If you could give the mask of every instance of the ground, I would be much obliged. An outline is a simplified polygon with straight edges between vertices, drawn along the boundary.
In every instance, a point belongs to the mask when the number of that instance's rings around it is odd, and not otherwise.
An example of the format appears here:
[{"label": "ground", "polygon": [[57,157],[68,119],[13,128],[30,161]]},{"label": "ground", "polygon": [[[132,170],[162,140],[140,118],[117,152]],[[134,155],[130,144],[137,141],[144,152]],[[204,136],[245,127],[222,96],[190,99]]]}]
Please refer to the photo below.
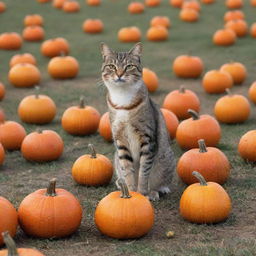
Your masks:
[{"label": "ground", "polygon": [[[117,41],[117,32],[120,27],[135,25],[142,30],[143,56],[143,64],[156,72],[160,79],[158,91],[150,95],[160,106],[166,94],[172,90],[177,89],[181,84],[197,93],[201,102],[201,113],[213,114],[213,105],[220,95],[208,95],[203,91],[200,80],[185,80],[175,78],[171,68],[174,58],[181,54],[190,54],[200,56],[205,64],[205,71],[219,68],[222,64],[232,60],[241,62],[247,67],[248,77],[243,85],[234,87],[231,91],[247,96],[248,87],[255,79],[255,66],[256,62],[254,54],[256,41],[249,36],[238,40],[233,47],[218,47],[212,44],[211,37],[215,30],[223,26],[223,16],[226,10],[223,1],[207,6],[203,5],[199,21],[194,24],[183,23],[178,17],[179,10],[171,7],[167,0],[163,0],[161,6],[156,8],[147,8],[144,14],[138,15],[127,14],[127,5],[129,1],[113,0],[105,0],[100,7],[90,7],[80,0],[81,10],[78,14],[67,14],[53,8],[48,4],[40,4],[33,0],[5,0],[8,7],[6,12],[0,15],[0,32],[11,31],[21,32],[23,28],[23,19],[26,14],[39,13],[45,18],[46,39],[61,36],[70,41],[71,49],[70,54],[78,59],[80,66],[80,73],[76,79],[63,81],[51,79],[47,72],[47,64],[49,60],[40,54],[40,43],[25,43],[19,52],[30,52],[36,56],[39,68],[42,74],[41,93],[49,95],[56,103],[58,110],[57,116],[52,123],[40,127],[44,129],[52,129],[58,132],[64,140],[65,146],[64,154],[58,161],[42,164],[27,162],[19,151],[7,152],[5,163],[0,169],[0,195],[10,200],[17,208],[24,197],[37,189],[46,187],[50,177],[57,177],[58,186],[70,190],[80,201],[84,210],[82,224],[78,231],[69,238],[45,240],[28,237],[19,229],[15,239],[19,247],[36,247],[48,256],[85,255],[180,255],[205,255],[235,255],[254,256],[256,251],[255,235],[256,203],[255,195],[256,183],[256,170],[255,165],[243,161],[237,152],[237,145],[241,136],[247,131],[255,128],[255,106],[251,103],[251,115],[249,120],[239,125],[221,125],[222,137],[218,146],[227,156],[232,166],[231,175],[224,187],[232,199],[232,213],[226,222],[213,225],[202,225],[192,224],[182,219],[179,213],[179,199],[185,187],[175,174],[171,193],[154,204],[156,217],[154,227],[150,233],[139,239],[121,241],[102,236],[96,228],[93,219],[94,211],[99,200],[115,189],[114,178],[109,186],[95,188],[76,185],[71,176],[71,166],[78,157],[89,152],[87,145],[92,142],[98,151],[113,160],[114,145],[104,141],[98,133],[90,136],[81,137],[68,135],[61,127],[60,122],[62,114],[67,107],[78,104],[79,96],[84,94],[87,104],[95,107],[102,114],[107,110],[105,95],[106,91],[100,80],[101,57],[98,44],[103,41],[118,50],[128,50],[133,44],[123,44]],[[0,79],[6,86],[7,94],[1,105],[8,119],[21,122],[17,114],[17,107],[22,98],[33,93],[33,89],[18,89],[9,84],[7,77],[9,59],[19,51],[0,51]],[[148,42],[145,36],[150,19],[156,15],[167,15],[173,23],[168,41],[158,43]],[[104,34],[86,35],[81,30],[82,22],[87,18],[101,18],[105,26]],[[244,10],[248,24],[255,22],[255,11],[246,0]],[[172,146],[177,160],[183,152],[174,141]],[[33,131],[39,126],[22,123],[28,133]],[[174,238],[167,239],[165,233],[170,230],[175,232]]]}]

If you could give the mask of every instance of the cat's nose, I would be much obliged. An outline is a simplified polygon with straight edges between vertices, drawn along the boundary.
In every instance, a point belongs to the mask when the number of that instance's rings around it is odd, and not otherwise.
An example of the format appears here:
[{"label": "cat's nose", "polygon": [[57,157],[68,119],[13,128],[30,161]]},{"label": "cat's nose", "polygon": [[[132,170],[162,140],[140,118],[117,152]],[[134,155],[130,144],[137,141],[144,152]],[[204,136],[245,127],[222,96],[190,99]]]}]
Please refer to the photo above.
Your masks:
[{"label": "cat's nose", "polygon": [[122,69],[117,69],[116,71],[116,75],[120,78],[123,76],[124,72],[124,70]]}]

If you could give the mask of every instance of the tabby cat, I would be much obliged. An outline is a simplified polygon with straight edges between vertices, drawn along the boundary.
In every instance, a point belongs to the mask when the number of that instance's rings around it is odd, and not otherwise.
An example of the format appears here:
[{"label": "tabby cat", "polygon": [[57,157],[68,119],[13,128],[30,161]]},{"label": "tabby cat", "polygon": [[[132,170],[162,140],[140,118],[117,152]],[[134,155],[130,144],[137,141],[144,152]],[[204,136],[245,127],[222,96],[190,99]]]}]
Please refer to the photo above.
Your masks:
[{"label": "tabby cat", "polygon": [[130,190],[139,192],[153,200],[159,200],[159,192],[164,193],[170,192],[170,185],[175,166],[175,162],[173,152],[170,146],[170,141],[164,118],[158,106],[150,99],[147,89],[142,80],[142,66],[140,61],[142,49],[142,44],[138,43],[128,52],[113,52],[106,44],[102,43],[101,48],[103,57],[102,76],[104,83],[108,90],[107,98],[107,102],[109,109],[113,137],[116,148],[115,159],[115,169],[119,178],[124,178]]}]

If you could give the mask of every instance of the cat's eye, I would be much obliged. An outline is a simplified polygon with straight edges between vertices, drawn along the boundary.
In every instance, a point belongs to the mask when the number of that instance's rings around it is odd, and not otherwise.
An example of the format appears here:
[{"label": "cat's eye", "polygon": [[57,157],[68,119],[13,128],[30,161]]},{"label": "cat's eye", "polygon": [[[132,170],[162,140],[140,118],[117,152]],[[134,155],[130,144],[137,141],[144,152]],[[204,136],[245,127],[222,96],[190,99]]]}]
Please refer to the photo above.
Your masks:
[{"label": "cat's eye", "polygon": [[111,70],[115,70],[116,69],[115,65],[111,64],[110,64],[106,66],[108,66],[108,68],[110,68]]},{"label": "cat's eye", "polygon": [[130,64],[126,66],[126,69],[131,69],[135,67],[135,65]]}]

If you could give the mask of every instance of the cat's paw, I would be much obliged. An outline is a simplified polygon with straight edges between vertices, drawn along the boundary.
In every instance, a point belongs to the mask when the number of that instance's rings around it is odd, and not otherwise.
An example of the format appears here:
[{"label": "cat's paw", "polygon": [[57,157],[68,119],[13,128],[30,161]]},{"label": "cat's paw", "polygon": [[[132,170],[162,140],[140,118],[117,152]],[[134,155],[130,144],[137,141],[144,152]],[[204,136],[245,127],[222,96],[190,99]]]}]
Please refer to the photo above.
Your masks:
[{"label": "cat's paw", "polygon": [[151,201],[158,201],[159,199],[159,193],[156,191],[150,191],[148,195],[147,194],[147,198]]}]

